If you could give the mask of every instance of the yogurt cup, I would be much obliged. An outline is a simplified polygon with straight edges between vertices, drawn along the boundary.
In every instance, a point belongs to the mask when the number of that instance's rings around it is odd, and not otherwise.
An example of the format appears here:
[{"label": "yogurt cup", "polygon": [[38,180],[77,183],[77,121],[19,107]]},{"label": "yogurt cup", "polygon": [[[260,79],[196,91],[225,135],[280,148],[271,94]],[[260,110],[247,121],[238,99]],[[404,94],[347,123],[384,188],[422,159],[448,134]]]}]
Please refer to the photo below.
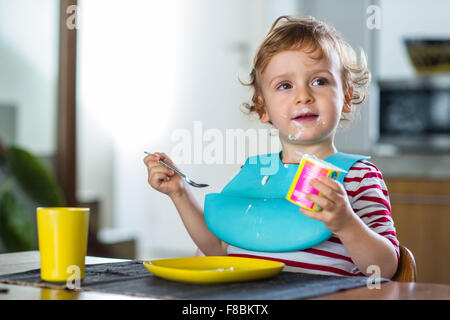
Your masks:
[{"label": "yogurt cup", "polygon": [[286,199],[299,206],[317,212],[323,210],[320,206],[313,202],[306,199],[306,194],[316,194],[321,195],[318,190],[310,186],[310,181],[318,178],[322,176],[328,177],[336,180],[340,174],[344,174],[348,172],[332,164],[318,158],[313,155],[304,154],[300,163],[298,169],[287,194]]}]

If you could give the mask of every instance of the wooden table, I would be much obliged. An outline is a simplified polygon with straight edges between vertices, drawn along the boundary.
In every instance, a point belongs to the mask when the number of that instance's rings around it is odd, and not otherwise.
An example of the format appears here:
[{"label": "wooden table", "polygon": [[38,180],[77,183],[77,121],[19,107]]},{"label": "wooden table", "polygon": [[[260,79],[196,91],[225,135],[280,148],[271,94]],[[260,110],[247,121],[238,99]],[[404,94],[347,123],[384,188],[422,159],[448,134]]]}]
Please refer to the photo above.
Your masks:
[{"label": "wooden table", "polygon": [[[370,289],[363,287],[342,291],[327,295],[313,298],[313,300],[331,299],[344,300],[377,300],[382,299],[397,300],[399,299],[404,300],[417,299],[426,300],[430,299],[435,300],[450,300],[450,285],[438,284],[416,283],[398,282],[392,281],[387,283],[382,283],[380,289]],[[25,286],[0,283],[0,299],[4,299],[19,300],[23,299],[32,300],[44,300],[48,299],[55,300],[101,300],[152,299],[118,294],[113,294],[89,291],[84,291],[80,292],[63,290],[40,288]],[[0,275],[36,269],[40,267],[39,251],[29,251],[23,252],[4,254],[0,254]],[[126,260],[95,257],[86,257],[86,264],[108,263],[124,261]]]}]

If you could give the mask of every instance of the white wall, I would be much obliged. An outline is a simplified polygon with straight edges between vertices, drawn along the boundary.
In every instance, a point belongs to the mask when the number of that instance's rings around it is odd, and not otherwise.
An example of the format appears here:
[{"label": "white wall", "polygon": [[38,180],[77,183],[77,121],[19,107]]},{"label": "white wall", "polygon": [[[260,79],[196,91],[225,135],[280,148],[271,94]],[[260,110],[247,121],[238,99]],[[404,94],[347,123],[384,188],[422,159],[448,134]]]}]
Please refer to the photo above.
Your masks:
[{"label": "white wall", "polygon": [[59,13],[59,2],[55,0],[0,0],[0,102],[16,106],[17,113],[16,143],[37,155],[42,156],[53,155],[56,149],[56,118],[57,96],[58,48]]}]

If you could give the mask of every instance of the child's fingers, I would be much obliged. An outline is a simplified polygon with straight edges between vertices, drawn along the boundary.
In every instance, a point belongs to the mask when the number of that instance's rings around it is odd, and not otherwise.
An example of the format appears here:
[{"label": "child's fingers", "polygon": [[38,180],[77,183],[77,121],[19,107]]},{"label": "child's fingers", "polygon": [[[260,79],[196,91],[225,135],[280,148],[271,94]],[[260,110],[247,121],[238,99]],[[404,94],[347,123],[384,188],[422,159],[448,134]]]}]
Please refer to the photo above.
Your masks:
[{"label": "child's fingers", "polygon": [[325,197],[316,195],[317,194],[308,194],[306,197],[308,200],[313,202],[320,206],[321,208],[325,210],[329,210],[333,208],[335,205],[335,203],[329,199]]},{"label": "child's fingers", "polygon": [[159,168],[152,170],[151,174],[149,176],[149,181],[150,185],[155,186],[159,186],[164,182],[169,181],[171,176],[174,174],[169,172],[168,173],[168,169],[164,167],[165,168]]},{"label": "child's fingers", "polygon": [[[155,152],[154,154],[150,154],[148,155],[144,158],[144,162],[149,169],[153,167],[159,166],[167,168],[165,166],[160,163],[159,162],[159,158],[167,163],[171,164],[174,166],[172,161],[163,153]],[[173,172],[170,168],[169,170],[172,172]]]},{"label": "child's fingers", "polygon": [[145,156],[144,160],[143,160],[146,165],[148,165],[151,161],[155,161],[155,155],[153,154],[147,154],[149,155]]},{"label": "child's fingers", "polygon": [[320,211],[318,212],[317,212],[300,207],[299,211],[306,216],[307,216],[313,219],[320,221],[322,221],[323,217],[323,216]]},{"label": "child's fingers", "polygon": [[155,164],[151,164],[148,169],[148,176],[149,176],[148,180],[150,184],[158,182],[168,180],[168,178],[174,175],[174,171],[162,165],[162,164],[157,163]]},{"label": "child's fingers", "polygon": [[167,160],[165,159],[169,157],[163,153],[157,152],[153,153],[149,153],[144,159],[144,162],[149,161],[158,161],[159,159],[163,160]]},{"label": "child's fingers", "polygon": [[336,197],[337,192],[332,188],[328,185],[321,181],[321,180],[314,179],[310,181],[310,185],[318,191],[325,197],[330,200],[333,201]]},{"label": "child's fingers", "polygon": [[153,154],[148,154],[144,159],[144,163],[149,167],[154,166],[158,164],[158,160],[162,157],[156,153]]},{"label": "child's fingers", "polygon": [[156,174],[161,173],[165,174],[169,176],[172,176],[176,173],[174,171],[170,169],[159,163],[156,165],[151,167],[150,172],[148,173],[152,174]]},{"label": "child's fingers", "polygon": [[317,180],[325,185],[331,189],[338,193],[343,193],[343,191],[345,192],[344,188],[342,186],[339,182],[328,177],[320,176],[319,177]]},{"label": "child's fingers", "polygon": [[150,174],[153,169],[154,171],[154,168],[163,167],[165,167],[157,161],[154,155],[148,155],[144,160],[144,162],[148,170],[149,174]]},{"label": "child's fingers", "polygon": [[161,152],[160,154],[160,152],[156,152],[154,153],[156,160],[162,159],[163,161],[165,157]]},{"label": "child's fingers", "polygon": [[158,161],[160,159],[171,165],[175,166],[175,165],[172,161],[165,153],[161,152],[155,152],[155,154],[157,158]]},{"label": "child's fingers", "polygon": [[158,160],[160,159],[167,163],[168,164],[176,168],[177,170],[178,168],[168,156],[164,153],[156,152],[155,154]]},{"label": "child's fingers", "polygon": [[161,154],[156,153],[154,154],[149,154],[144,160],[148,170],[148,181],[150,185],[155,186],[159,186],[165,181],[169,181],[171,176],[172,176],[176,173],[162,164],[157,161],[161,158]]}]

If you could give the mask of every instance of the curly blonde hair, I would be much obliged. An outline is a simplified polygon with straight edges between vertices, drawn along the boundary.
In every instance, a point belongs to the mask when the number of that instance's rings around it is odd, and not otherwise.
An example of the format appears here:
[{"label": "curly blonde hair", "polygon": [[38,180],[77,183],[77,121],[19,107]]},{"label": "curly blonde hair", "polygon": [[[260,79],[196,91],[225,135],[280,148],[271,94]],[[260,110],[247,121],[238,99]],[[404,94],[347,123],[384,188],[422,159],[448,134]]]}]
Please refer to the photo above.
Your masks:
[{"label": "curly blonde hair", "polygon": [[[362,48],[359,61],[354,50],[337,32],[333,27],[312,17],[280,16],[272,25],[264,40],[259,47],[254,58],[253,64],[253,68],[250,74],[250,83],[241,82],[242,84],[253,88],[252,104],[244,103],[241,105],[250,113],[256,112],[260,119],[265,112],[264,100],[262,95],[261,84],[261,76],[273,56],[282,51],[289,50],[301,49],[312,55],[312,58],[320,60],[325,56],[329,57],[333,49],[336,52],[342,67],[341,74],[344,93],[352,86],[353,92],[351,99],[352,105],[358,105],[364,103],[367,97],[367,91],[370,81],[371,76],[367,66],[366,58]],[[347,117],[340,120],[350,120]]]}]

